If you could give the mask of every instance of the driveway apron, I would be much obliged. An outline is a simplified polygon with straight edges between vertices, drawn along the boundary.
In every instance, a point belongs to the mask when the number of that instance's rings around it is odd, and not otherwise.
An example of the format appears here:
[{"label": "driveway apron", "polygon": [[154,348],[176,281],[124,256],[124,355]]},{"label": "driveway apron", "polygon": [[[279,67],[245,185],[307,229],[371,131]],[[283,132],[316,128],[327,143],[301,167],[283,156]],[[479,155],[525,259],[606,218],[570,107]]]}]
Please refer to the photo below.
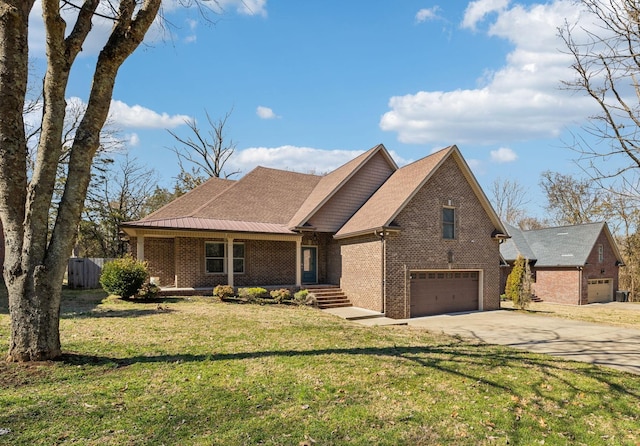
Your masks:
[{"label": "driveway apron", "polygon": [[409,325],[447,334],[476,339],[486,343],[504,345],[537,353],[542,353],[605,366],[640,375],[640,330],[549,317],[524,315],[510,311],[499,310],[493,311],[434,316],[407,320]]}]

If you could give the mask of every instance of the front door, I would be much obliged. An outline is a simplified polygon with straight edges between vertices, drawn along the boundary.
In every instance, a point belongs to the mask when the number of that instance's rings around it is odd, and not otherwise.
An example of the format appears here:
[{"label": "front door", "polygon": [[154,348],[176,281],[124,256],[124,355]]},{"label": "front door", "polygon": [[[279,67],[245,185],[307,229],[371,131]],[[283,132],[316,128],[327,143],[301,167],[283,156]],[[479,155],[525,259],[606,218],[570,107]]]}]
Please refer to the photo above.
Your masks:
[{"label": "front door", "polygon": [[317,283],[317,247],[302,247],[302,282],[308,284],[312,284]]}]

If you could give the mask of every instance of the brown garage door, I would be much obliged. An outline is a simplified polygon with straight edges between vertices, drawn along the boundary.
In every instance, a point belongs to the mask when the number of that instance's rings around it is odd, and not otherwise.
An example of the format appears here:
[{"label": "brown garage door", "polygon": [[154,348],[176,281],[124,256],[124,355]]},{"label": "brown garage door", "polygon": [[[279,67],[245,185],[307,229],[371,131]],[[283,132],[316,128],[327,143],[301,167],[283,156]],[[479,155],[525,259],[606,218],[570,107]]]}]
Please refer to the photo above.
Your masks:
[{"label": "brown garage door", "polygon": [[478,310],[478,294],[479,276],[478,272],[457,272],[412,272],[410,277],[411,303],[411,317],[416,317],[457,312]]}]

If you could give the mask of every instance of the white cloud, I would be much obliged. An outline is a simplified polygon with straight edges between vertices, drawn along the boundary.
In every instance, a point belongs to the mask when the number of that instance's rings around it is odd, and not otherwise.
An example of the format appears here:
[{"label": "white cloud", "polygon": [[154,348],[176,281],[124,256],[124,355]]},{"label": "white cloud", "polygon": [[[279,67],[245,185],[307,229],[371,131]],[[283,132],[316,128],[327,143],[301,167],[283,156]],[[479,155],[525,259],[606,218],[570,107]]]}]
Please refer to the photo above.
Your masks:
[{"label": "white cloud", "polygon": [[127,144],[130,147],[134,147],[139,146],[140,142],[140,138],[138,134],[136,133],[126,134]]},{"label": "white cloud", "polygon": [[424,8],[419,10],[416,14],[415,19],[417,23],[421,23],[426,21],[435,19],[439,18],[437,12],[441,9],[437,5],[431,8]]},{"label": "white cloud", "polygon": [[159,113],[139,105],[135,105],[131,106],[119,100],[112,100],[109,113],[109,119],[115,126],[125,128],[173,128],[185,124],[185,121],[192,119],[186,115],[170,115],[166,113]]},{"label": "white cloud", "polygon": [[262,119],[273,119],[278,118],[280,117],[276,115],[271,108],[263,106],[258,106],[256,110],[256,114]]},{"label": "white cloud", "polygon": [[[242,15],[267,17],[267,0],[218,0],[214,2],[199,3],[197,8],[195,3],[185,6],[186,2],[178,0],[164,0],[162,4],[162,12],[168,23],[172,23],[172,16],[180,11],[191,10],[201,18],[202,11],[198,8],[210,8],[213,14],[226,14],[232,12]],[[97,16],[93,18],[92,29],[82,47],[81,56],[96,56],[107,41],[113,26],[113,20]],[[36,0],[29,18],[29,48],[31,57],[45,57],[45,33],[42,18],[42,7],[41,0]],[[170,34],[179,30],[162,23],[163,18],[158,15],[144,39],[145,44],[152,44],[168,39]],[[61,15],[68,25],[67,30],[70,31],[75,23],[78,11],[76,7],[63,7]],[[196,41],[195,29],[196,20],[189,20],[188,27],[191,33],[185,37],[177,37],[184,42],[189,43]],[[114,15],[109,2],[100,2],[97,11],[107,17]]]},{"label": "white cloud", "polygon": [[491,162],[502,163],[507,163],[516,161],[518,157],[516,153],[510,148],[503,147],[496,150],[490,151]]},{"label": "white cloud", "polygon": [[508,5],[510,0],[477,0],[469,3],[465,11],[463,21],[461,26],[464,28],[475,29],[477,23],[483,20],[488,15],[495,12],[502,12]]},{"label": "white cloud", "polygon": [[459,89],[451,91],[422,91],[412,94],[392,97],[389,101],[390,110],[381,117],[380,126],[383,130],[397,132],[400,142],[418,144],[431,143],[448,144],[455,143],[496,144],[540,138],[558,137],[566,127],[581,121],[593,111],[593,102],[586,97],[560,89],[560,81],[572,79],[571,57],[559,51],[562,45],[556,31],[564,22],[565,18],[571,23],[579,19],[579,10],[571,0],[556,0],[548,4],[525,7],[518,5],[505,9],[508,2],[483,0],[470,4],[464,22],[470,27],[491,11],[498,14],[487,30],[489,35],[508,39],[516,47],[507,55],[505,64],[500,70],[483,74],[483,84],[475,89]]},{"label": "white cloud", "polygon": [[[306,173],[324,174],[332,171],[361,154],[364,150],[321,149],[287,145],[278,147],[260,147],[248,148],[236,151],[229,161],[229,170],[237,170],[246,173],[258,166],[274,168]],[[389,151],[391,156],[400,167],[414,160],[405,159],[393,151]],[[425,153],[419,157],[429,155]]]},{"label": "white cloud", "polygon": [[[232,10],[241,15],[256,16],[260,16],[267,17],[267,12],[266,8],[267,0],[217,0],[207,5],[217,13],[222,14],[227,13]],[[175,2],[176,0],[171,0]]]},{"label": "white cloud", "polygon": [[338,150],[326,150],[286,145],[272,148],[263,147],[247,148],[236,152],[229,162],[232,168],[247,172],[258,166],[290,170],[300,172],[310,172],[321,174],[332,171],[360,154],[364,151]]}]

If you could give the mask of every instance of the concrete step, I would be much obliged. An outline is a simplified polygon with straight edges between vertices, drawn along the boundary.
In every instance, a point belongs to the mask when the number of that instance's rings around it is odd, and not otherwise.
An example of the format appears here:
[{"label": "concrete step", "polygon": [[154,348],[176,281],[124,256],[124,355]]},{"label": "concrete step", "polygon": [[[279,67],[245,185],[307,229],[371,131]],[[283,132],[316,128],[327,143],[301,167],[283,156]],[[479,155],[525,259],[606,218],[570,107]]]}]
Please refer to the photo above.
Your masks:
[{"label": "concrete step", "polygon": [[343,301],[345,302],[331,303],[321,303],[323,304],[318,303],[318,305],[319,309],[338,308],[343,308],[352,307],[353,305],[348,301]]},{"label": "concrete step", "polygon": [[317,304],[320,309],[335,308],[351,307],[352,305],[348,298],[338,286],[318,286],[307,288],[316,300]]}]

